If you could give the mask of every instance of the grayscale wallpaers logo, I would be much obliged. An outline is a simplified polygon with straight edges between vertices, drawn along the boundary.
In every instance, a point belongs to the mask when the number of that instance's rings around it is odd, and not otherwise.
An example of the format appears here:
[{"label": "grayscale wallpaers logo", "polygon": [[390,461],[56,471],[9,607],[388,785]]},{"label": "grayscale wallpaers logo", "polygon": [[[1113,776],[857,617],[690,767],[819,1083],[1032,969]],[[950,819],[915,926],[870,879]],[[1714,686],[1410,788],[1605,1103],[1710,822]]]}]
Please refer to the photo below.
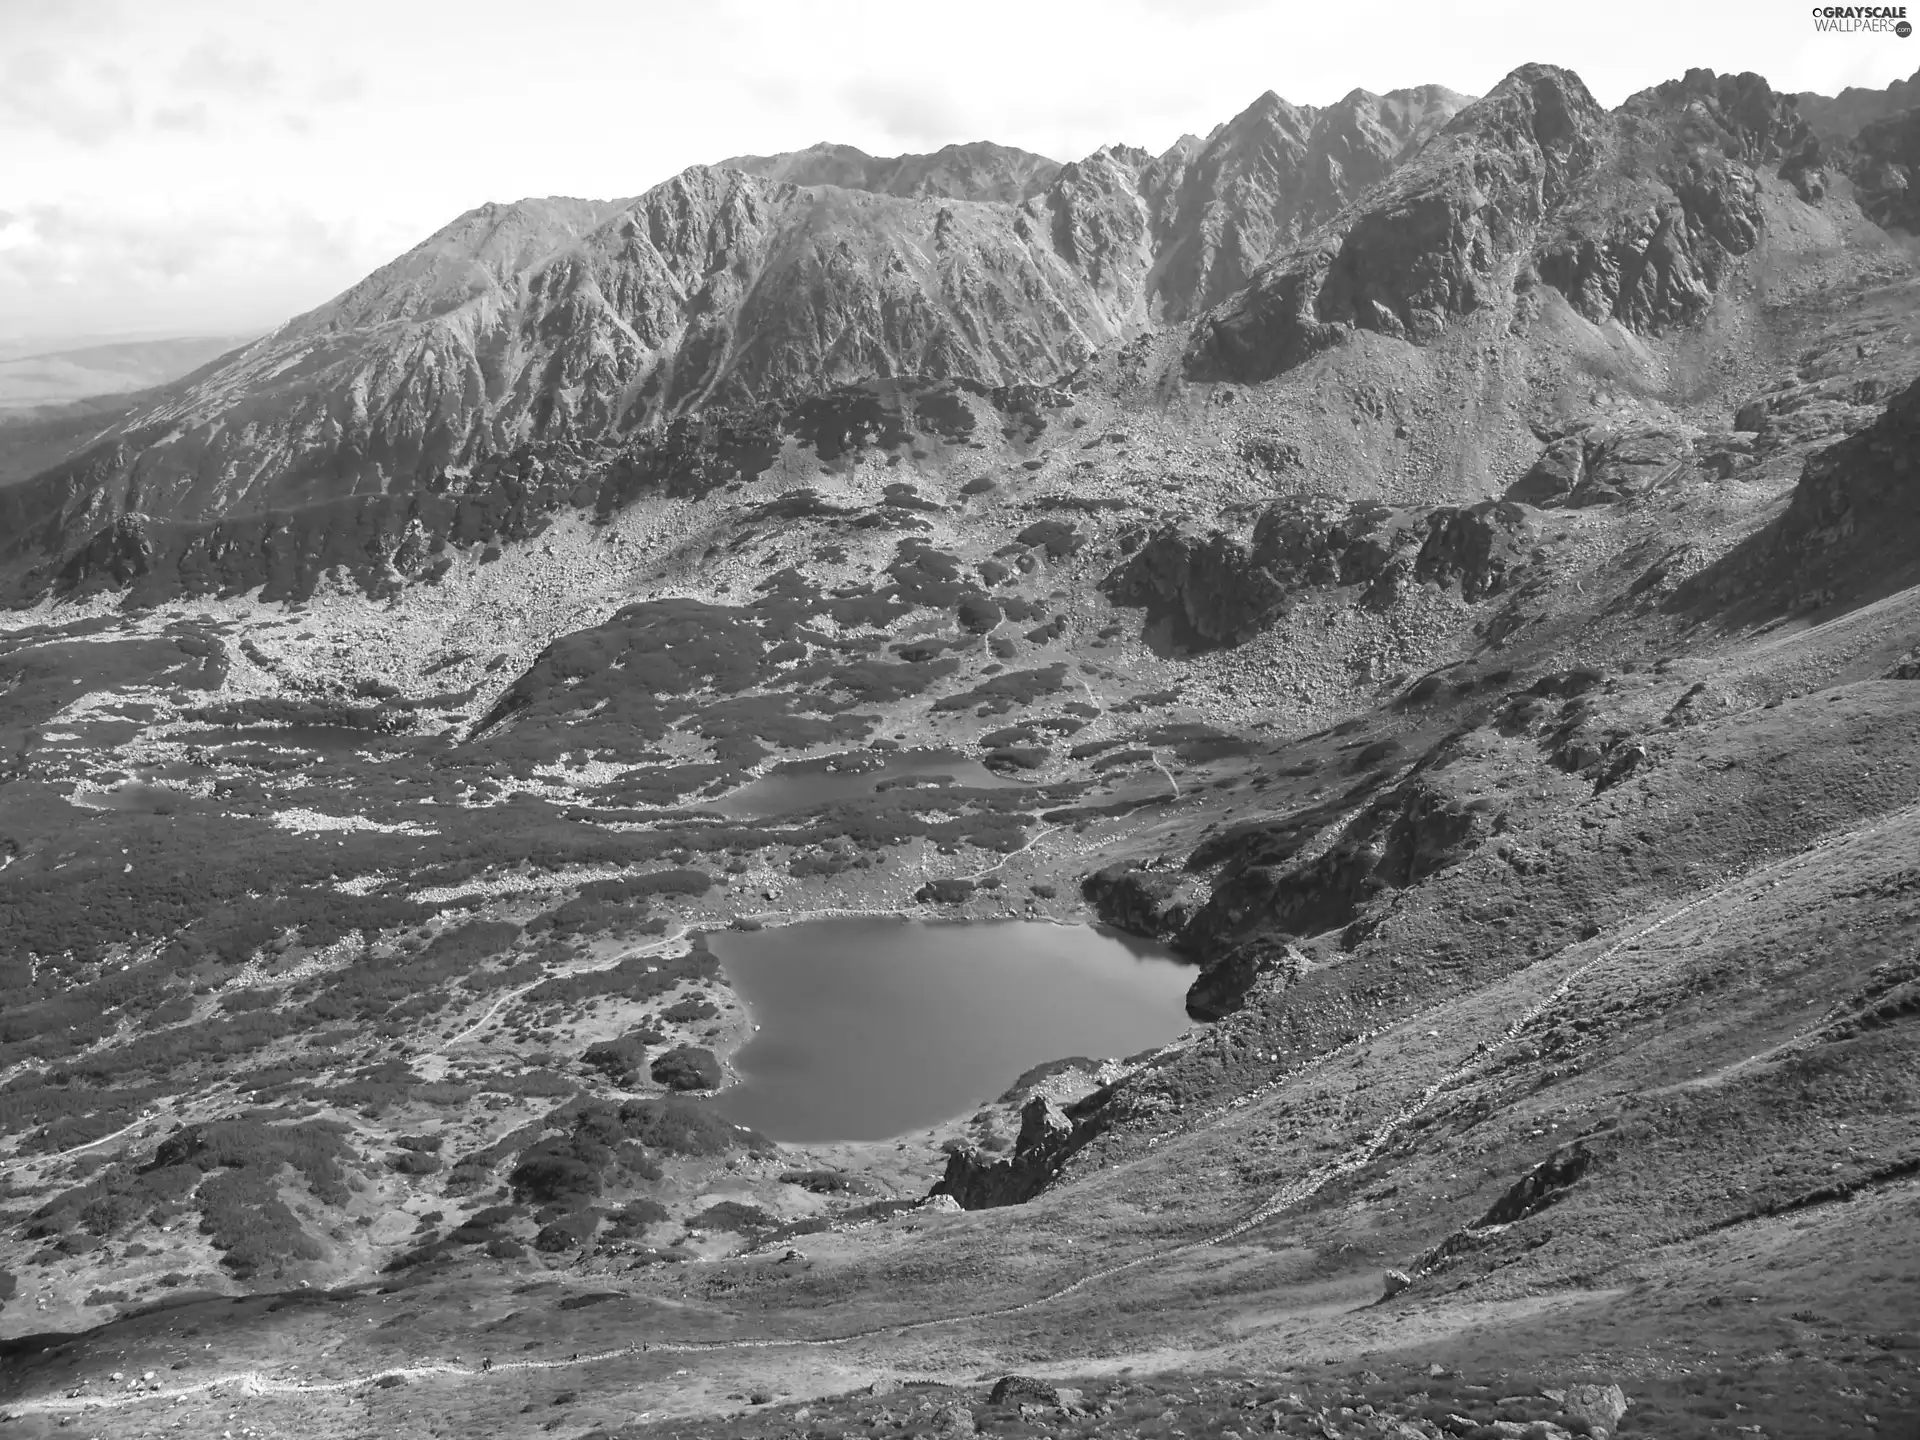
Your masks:
[{"label": "grayscale wallpaers logo", "polygon": [[1912,27],[1907,18],[1907,7],[1903,5],[1887,6],[1817,5],[1811,8],[1815,31],[1839,33],[1888,33],[1904,39],[1911,35]]}]

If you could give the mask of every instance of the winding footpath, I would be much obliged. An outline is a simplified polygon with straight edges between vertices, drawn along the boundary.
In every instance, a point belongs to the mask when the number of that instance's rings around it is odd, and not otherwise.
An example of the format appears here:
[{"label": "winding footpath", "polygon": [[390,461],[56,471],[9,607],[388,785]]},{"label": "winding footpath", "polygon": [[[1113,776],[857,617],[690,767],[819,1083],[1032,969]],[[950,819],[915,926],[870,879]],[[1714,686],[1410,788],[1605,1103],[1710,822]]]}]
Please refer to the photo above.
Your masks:
[{"label": "winding footpath", "polygon": [[[175,1401],[223,1389],[250,1396],[340,1394],[381,1383],[435,1377],[474,1379],[513,1373],[554,1371],[647,1355],[686,1355],[778,1349],[817,1349],[1016,1316],[1050,1305],[1119,1275],[1228,1243],[1304,1202],[1331,1183],[1362,1169],[1439,1096],[1483,1065],[1543,1015],[1566,1001],[1581,981],[1628,947],[1775,870],[1774,884],[1835,845],[1920,809],[1911,804],[1823,839],[1793,855],[1766,861],[1729,878],[1620,938],[1568,973],[1545,995],[1375,1128],[1368,1138],[1331,1161],[1273,1191],[1236,1223],[1215,1233],[1102,1267],[1023,1302],[815,1338],[783,1337],[649,1343],[549,1360],[507,1360],[481,1368],[449,1363],[391,1367],[338,1381],[279,1380],[258,1371],[233,1372],[166,1389],[152,1388],[95,1396],[62,1396],[20,1401],[0,1412],[0,1419]],[[1432,1009],[1365,1032],[1250,1092],[1197,1117],[1196,1123],[1148,1142],[1192,1136],[1220,1124],[1280,1085],[1294,1083],[1392,1031],[1423,1025]]]}]

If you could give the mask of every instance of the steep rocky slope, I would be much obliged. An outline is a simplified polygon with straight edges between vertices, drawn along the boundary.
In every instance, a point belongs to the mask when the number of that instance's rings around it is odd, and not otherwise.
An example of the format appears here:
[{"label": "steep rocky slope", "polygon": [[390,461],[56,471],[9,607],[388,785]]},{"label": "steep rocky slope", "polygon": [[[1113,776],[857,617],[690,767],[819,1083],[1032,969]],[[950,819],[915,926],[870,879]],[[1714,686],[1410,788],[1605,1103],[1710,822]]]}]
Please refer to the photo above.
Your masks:
[{"label": "steep rocky slope", "polygon": [[1812,137],[1787,101],[1754,76],[1718,77],[1704,70],[1642,94],[1609,116],[1569,71],[1530,65],[1510,76],[1485,99],[1462,113],[1361,205],[1264,268],[1249,287],[1199,326],[1189,368],[1199,378],[1258,380],[1295,365],[1359,329],[1430,344],[1452,323],[1481,309],[1525,306],[1531,287],[1550,286],[1592,324],[1614,320],[1643,335],[1687,323],[1703,314],[1734,258],[1755,248],[1763,225],[1762,166],[1793,181],[1809,201],[1819,198],[1809,175]]},{"label": "steep rocky slope", "polygon": [[[235,1428],[482,1433],[1066,1432],[1508,1436],[1898,1433],[1915,1409],[1916,840],[1920,838],[1920,576],[1914,570],[1920,278],[1764,81],[1696,72],[1602,113],[1568,71],[1528,66],[1185,327],[1154,325],[1153,157],[1116,147],[1065,167],[1021,206],[798,187],[712,170],[604,215],[566,204],[475,229],[342,304],[342,334],[433,331],[565,292],[551,345],[619,310],[623,223],[733,196],[692,230],[787,275],[769,228],[818,209],[880,251],[928,212],[1074,283],[1112,331],[1056,384],[895,375],[815,388],[735,332],[688,412],[630,434],[586,425],[593,386],[542,382],[497,403],[575,417],[415,471],[225,471],[198,490],[132,442],[0,495],[22,602],[0,631],[0,1269],[1,1403],[22,1433]],[[727,1122],[704,1091],[752,1031],[706,933],[844,914],[1107,922],[1170,945],[1193,967],[1186,1033],[1151,1052],[1047,1062],[941,1126],[872,1144],[778,1145]],[[702,279],[754,335],[800,334],[813,310]],[[1262,101],[1228,149],[1269,177],[1284,111]],[[847,778],[824,803],[743,804],[769,776]],[[861,783],[913,746],[953,772]],[[566,376],[624,374],[612,348]]]},{"label": "steep rocky slope", "polygon": [[1377,95],[1359,89],[1325,109],[1294,106],[1269,91],[1202,142],[1182,143],[1144,169],[1140,186],[1152,216],[1156,255],[1153,294],[1157,310],[1170,319],[1190,318],[1240,289],[1270,252],[1323,223],[1421,148],[1471,99],[1435,85]]}]

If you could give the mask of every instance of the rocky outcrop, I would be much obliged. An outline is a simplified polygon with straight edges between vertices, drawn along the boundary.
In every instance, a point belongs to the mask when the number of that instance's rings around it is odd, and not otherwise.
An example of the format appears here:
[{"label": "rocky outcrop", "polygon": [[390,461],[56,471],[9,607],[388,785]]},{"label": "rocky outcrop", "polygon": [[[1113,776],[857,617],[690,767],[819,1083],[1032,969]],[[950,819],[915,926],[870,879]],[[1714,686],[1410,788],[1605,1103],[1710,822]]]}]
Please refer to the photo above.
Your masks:
[{"label": "rocky outcrop", "polygon": [[1229,862],[1215,882],[1210,901],[1195,916],[1179,940],[1184,950],[1233,967],[1218,982],[1223,993],[1233,990],[1235,973],[1248,972],[1248,987],[1259,977],[1259,965],[1275,960],[1272,952],[1251,951],[1235,960],[1233,952],[1255,940],[1272,944],[1351,926],[1368,902],[1383,891],[1407,888],[1468,857],[1490,831],[1486,806],[1449,795],[1424,775],[1416,774],[1371,802],[1324,848],[1304,861],[1275,864]]},{"label": "rocky outcrop", "polygon": [[1470,1228],[1481,1229],[1491,1226],[1512,1224],[1556,1203],[1564,1191],[1584,1177],[1596,1157],[1586,1140],[1578,1140],[1553,1153],[1507,1190]]},{"label": "rocky outcrop", "polygon": [[1102,582],[1102,589],[1115,604],[1146,609],[1147,625],[1169,624],[1180,643],[1195,649],[1238,643],[1277,618],[1290,587],[1256,560],[1252,546],[1220,531],[1203,533],[1175,524],[1156,531]]},{"label": "rocky outcrop", "polygon": [[[972,1148],[950,1151],[944,1176],[929,1193],[952,1197],[964,1209],[973,1210],[1025,1203],[1047,1186],[1067,1159],[1091,1138],[1098,1126],[1080,1121],[1046,1097],[1036,1096],[1021,1109],[1021,1126],[1012,1153],[1003,1159]],[[1073,1108],[1076,1112],[1101,1099],[1103,1092],[1098,1092],[1086,1102],[1078,1102]]]},{"label": "rocky outcrop", "polygon": [[1279,938],[1261,937],[1232,947],[1212,957],[1186,993],[1185,1008],[1190,1017],[1201,1022],[1214,1022],[1241,1008],[1256,988],[1282,986],[1304,974],[1306,960],[1292,944]]},{"label": "rocky outcrop", "polygon": [[1861,209],[1880,226],[1914,232],[1920,229],[1920,109],[1909,109],[1869,124],[1855,137],[1846,160]]},{"label": "rocky outcrop", "polygon": [[1506,589],[1514,572],[1526,563],[1538,533],[1524,508],[1506,501],[1488,501],[1465,507],[1439,507],[1426,516],[1426,534],[1414,559],[1413,574],[1418,582],[1442,586],[1459,585],[1463,599],[1473,603],[1496,595]]},{"label": "rocky outcrop", "polygon": [[1781,518],[1678,587],[1669,604],[1682,609],[1706,603],[1755,603],[1769,610],[1808,607],[1888,593],[1920,579],[1920,464],[1920,382],[1914,382],[1891,399],[1875,422],[1810,456]]},{"label": "rocky outcrop", "polygon": [[1177,935],[1190,919],[1192,908],[1204,900],[1205,888],[1194,877],[1178,873],[1138,869],[1121,862],[1096,872],[1082,881],[1081,893],[1101,922],[1128,933],[1164,940]]},{"label": "rocky outcrop", "polygon": [[1527,473],[1505,491],[1505,499],[1541,508],[1575,508],[1618,503],[1643,496],[1691,457],[1692,441],[1689,432],[1669,427],[1623,427],[1598,423],[1584,426],[1551,441]]},{"label": "rocky outcrop", "polygon": [[1280,620],[1292,595],[1311,587],[1361,587],[1361,602],[1378,607],[1391,602],[1404,582],[1459,586],[1464,599],[1475,602],[1501,593],[1530,556],[1538,532],[1524,507],[1501,500],[1461,507],[1411,508],[1290,499],[1267,508],[1245,539],[1219,530],[1202,532],[1183,524],[1167,525],[1139,539],[1133,554],[1102,581],[1102,589],[1116,604],[1146,609],[1148,626],[1165,625],[1173,642],[1190,650],[1237,644]]}]

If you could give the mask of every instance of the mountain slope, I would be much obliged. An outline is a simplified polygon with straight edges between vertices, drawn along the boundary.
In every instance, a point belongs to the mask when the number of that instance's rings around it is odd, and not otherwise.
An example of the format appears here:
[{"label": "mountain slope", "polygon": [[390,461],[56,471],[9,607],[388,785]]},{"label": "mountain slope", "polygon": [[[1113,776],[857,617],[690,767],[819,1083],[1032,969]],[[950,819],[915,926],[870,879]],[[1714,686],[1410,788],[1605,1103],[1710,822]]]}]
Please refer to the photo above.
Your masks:
[{"label": "mountain slope", "polygon": [[1376,96],[1359,89],[1327,108],[1295,107],[1269,91],[1188,154],[1178,147],[1161,158],[1142,182],[1153,210],[1157,255],[1154,288],[1156,309],[1170,319],[1190,318],[1242,287],[1270,252],[1324,222],[1417,151],[1471,99],[1436,85]]},{"label": "mountain slope", "polygon": [[876,376],[926,375],[999,385],[1057,378],[1159,315],[1178,316],[1239,283],[1268,248],[1383,175],[1462,102],[1431,86],[1382,98],[1358,92],[1326,111],[1298,110],[1269,95],[1205,142],[1184,142],[1159,159],[1118,146],[1066,166],[989,143],[881,160],[835,146],[692,169],[630,201],[535,200],[477,208],[318,310],[289,322],[218,370],[131,417],[101,450],[47,480],[13,534],[66,534],[64,518],[81,512],[96,529],[122,512],[192,521],[388,491],[529,441],[596,442],[714,405],[744,406]]},{"label": "mountain slope", "polygon": [[475,211],[327,305],[293,321],[126,425],[98,504],[176,518],[202,518],[386,490],[532,439],[593,440],[714,404],[743,404],[879,374],[953,375],[995,384],[1068,370],[1125,329],[1129,313],[1048,245],[1045,228],[1005,206],[901,199],[827,187],[801,189],[726,170],[694,169],[627,203],[535,202]]}]

